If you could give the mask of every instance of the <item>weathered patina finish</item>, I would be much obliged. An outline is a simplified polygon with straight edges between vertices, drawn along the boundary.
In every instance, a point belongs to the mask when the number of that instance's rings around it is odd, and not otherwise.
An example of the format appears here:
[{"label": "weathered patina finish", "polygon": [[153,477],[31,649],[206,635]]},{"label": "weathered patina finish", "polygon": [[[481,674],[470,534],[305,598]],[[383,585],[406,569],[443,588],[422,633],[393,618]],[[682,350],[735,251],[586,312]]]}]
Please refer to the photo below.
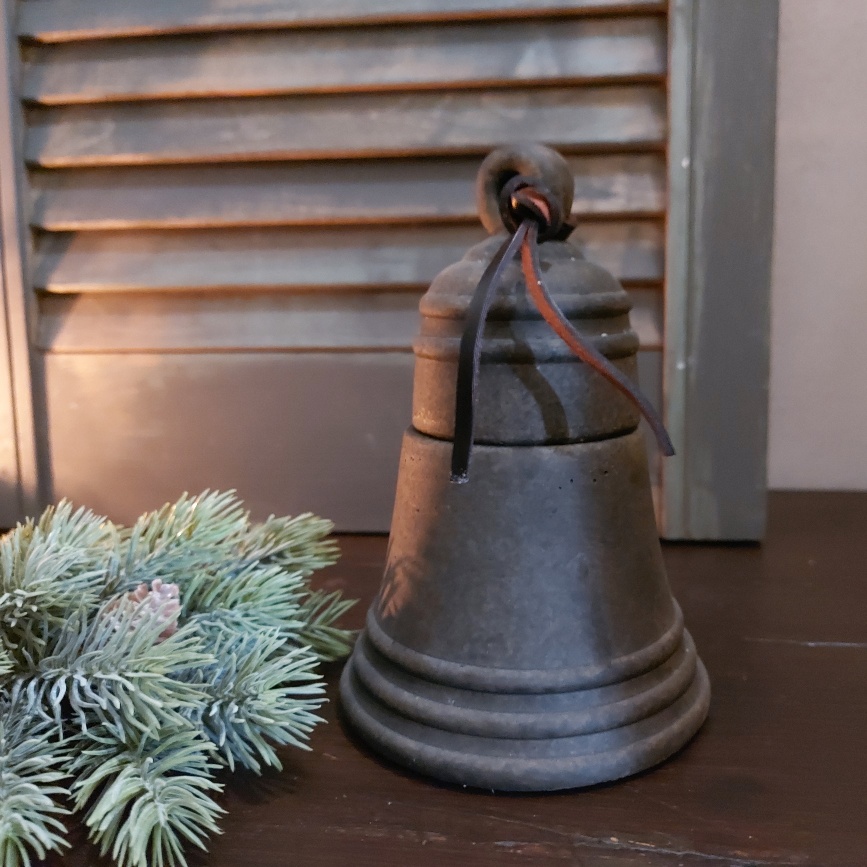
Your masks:
[{"label": "weathered patina finish", "polygon": [[[645,453],[634,405],[556,337],[533,304],[517,261],[507,266],[482,331],[471,476],[467,484],[450,483],[457,359],[466,312],[475,288],[503,237],[481,243],[436,279],[421,304],[412,427],[405,433],[385,578],[341,683],[342,704],[350,721],[377,751],[415,770],[452,783],[514,791],[570,788],[616,779],[648,767],[670,756],[694,734],[708,713],[708,679],[669,590],[658,542]],[[549,240],[539,246],[539,270],[551,295],[580,336],[633,378],[638,340],[628,325],[629,298],[611,274],[588,262],[569,240]],[[483,221],[491,230],[500,188],[513,174],[536,175],[569,210],[560,157],[536,146],[495,152],[481,168],[479,182]]]}]

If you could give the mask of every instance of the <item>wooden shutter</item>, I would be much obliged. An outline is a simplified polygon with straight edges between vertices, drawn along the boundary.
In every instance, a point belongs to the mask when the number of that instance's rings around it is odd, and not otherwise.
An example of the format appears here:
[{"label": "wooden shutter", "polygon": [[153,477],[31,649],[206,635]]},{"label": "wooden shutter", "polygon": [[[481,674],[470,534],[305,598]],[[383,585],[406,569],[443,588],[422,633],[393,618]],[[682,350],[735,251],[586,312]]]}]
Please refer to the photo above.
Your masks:
[{"label": "wooden shutter", "polygon": [[388,529],[401,430],[409,423],[412,357],[417,301],[434,275],[482,235],[472,203],[472,180],[483,154],[501,143],[533,139],[551,143],[568,155],[576,175],[575,209],[587,255],[615,272],[634,295],[642,385],[660,402],[666,125],[667,4],[653,0],[316,0],[115,0],[22,0],[18,3],[23,139],[33,243],[29,282],[35,299],[32,338],[40,363],[47,417],[45,447],[55,497],[68,496],[124,520],[185,490],[235,487],[257,513],[316,510],[348,530]]}]

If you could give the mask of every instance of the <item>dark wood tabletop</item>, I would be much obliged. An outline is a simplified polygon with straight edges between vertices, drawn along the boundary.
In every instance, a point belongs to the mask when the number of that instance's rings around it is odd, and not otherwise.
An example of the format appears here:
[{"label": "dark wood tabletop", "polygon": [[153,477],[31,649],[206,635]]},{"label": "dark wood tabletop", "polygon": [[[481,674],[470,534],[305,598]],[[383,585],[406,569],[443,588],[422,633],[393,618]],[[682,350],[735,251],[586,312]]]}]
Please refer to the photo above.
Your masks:
[{"label": "dark wood tabletop", "polygon": [[[212,842],[210,855],[193,862],[217,867],[334,865],[424,867],[451,865],[568,865],[722,867],[726,865],[867,865],[867,494],[780,494],[771,495],[769,532],[764,545],[665,545],[665,556],[673,589],[711,677],[713,693],[709,719],[694,741],[661,767],[611,785],[547,795],[508,795],[443,786],[409,774],[378,759],[356,741],[340,720],[335,689],[340,665],[328,668],[332,701],[325,710],[328,722],[314,733],[311,752],[284,750],[285,771],[259,778],[235,776],[224,795],[224,834]],[[380,579],[386,544],[383,537],[343,537],[343,560],[322,576],[322,583],[361,598],[350,625],[358,626]]]}]

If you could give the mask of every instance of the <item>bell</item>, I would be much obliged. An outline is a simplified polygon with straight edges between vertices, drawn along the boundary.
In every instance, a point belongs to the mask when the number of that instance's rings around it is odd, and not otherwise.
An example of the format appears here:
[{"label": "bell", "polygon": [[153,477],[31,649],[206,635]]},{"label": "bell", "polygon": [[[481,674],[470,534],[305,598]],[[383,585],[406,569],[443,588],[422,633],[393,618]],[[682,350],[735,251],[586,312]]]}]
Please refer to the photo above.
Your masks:
[{"label": "bell", "polygon": [[585,786],[624,777],[661,762],[683,746],[701,726],[709,710],[709,680],[668,586],[655,521],[644,441],[637,425],[644,411],[667,449],[665,431],[635,387],[637,339],[629,324],[630,298],[613,276],[586,260],[567,236],[574,181],[562,156],[536,144],[496,150],[482,165],[476,185],[482,222],[496,235],[470,249],[463,260],[443,270],[420,302],[421,328],[416,343],[412,425],[404,435],[384,580],[341,679],[341,703],[349,723],[376,752],[419,773],[451,783],[509,791],[543,791]]}]

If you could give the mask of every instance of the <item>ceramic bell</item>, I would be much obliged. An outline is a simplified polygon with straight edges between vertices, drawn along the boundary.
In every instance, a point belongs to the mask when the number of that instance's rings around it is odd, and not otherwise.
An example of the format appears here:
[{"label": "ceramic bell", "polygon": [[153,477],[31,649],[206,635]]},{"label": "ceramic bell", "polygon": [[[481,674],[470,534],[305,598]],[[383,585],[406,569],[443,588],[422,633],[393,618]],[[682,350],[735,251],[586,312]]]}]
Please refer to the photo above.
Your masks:
[{"label": "ceramic bell", "polygon": [[[700,727],[708,712],[709,681],[668,586],[656,527],[645,448],[635,404],[570,349],[539,312],[519,259],[506,256],[484,317],[476,361],[469,480],[461,485],[452,480],[459,354],[474,293],[504,240],[502,191],[515,176],[538,179],[563,215],[570,212],[573,182],[565,161],[547,148],[524,146],[496,151],[482,164],[478,184],[482,220],[496,235],[470,249],[463,260],[443,270],[421,301],[421,329],[417,339],[412,424],[404,436],[384,580],[341,680],[341,701],[348,721],[375,751],[417,772],[455,784],[511,791],[554,790],[610,781],[649,768],[681,748]],[[590,261],[560,231],[537,245],[537,273],[570,327],[624,377],[635,379],[638,340],[629,323],[630,298],[613,276]]]}]

